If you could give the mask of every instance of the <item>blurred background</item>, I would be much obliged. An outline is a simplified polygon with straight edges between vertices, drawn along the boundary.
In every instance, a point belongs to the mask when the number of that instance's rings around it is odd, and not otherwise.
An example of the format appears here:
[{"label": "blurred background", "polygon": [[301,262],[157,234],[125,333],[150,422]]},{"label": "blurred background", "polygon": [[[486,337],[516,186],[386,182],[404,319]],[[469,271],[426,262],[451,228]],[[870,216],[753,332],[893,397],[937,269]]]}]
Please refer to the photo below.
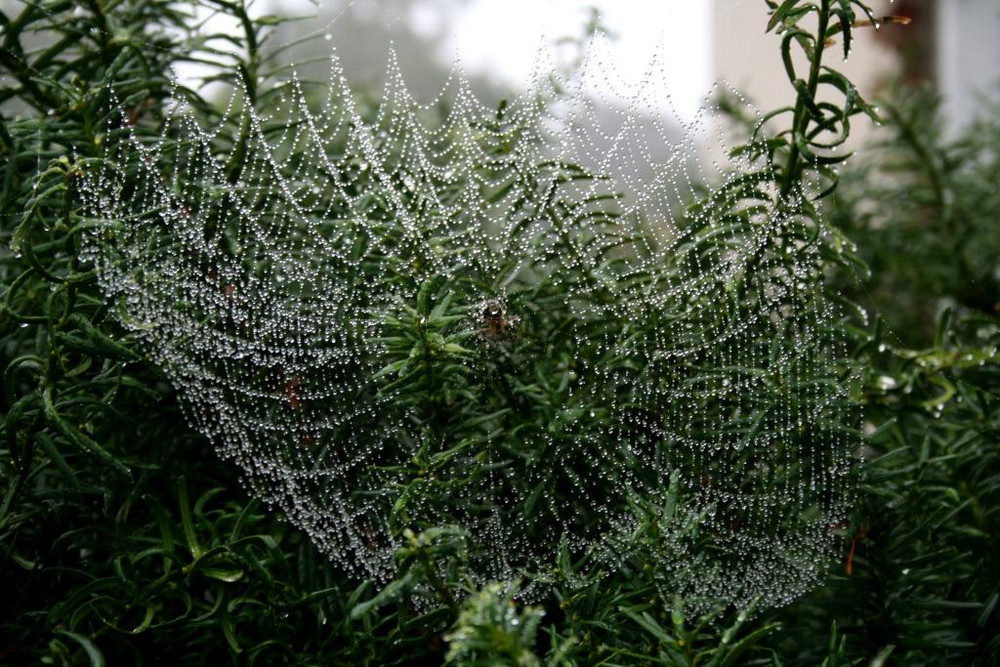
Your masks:
[{"label": "blurred background", "polygon": [[[659,55],[657,65],[672,91],[672,104],[679,121],[692,120],[714,81],[723,81],[745,92],[758,108],[773,108],[788,97],[779,52],[763,29],[761,0],[666,0],[655,2],[632,0],[371,0],[267,0],[258,4],[260,12],[303,17],[302,21],[280,27],[272,37],[272,45],[285,44],[313,33],[319,37],[288,51],[291,59],[305,62],[335,47],[350,81],[360,84],[377,82],[384,71],[390,43],[398,53],[405,78],[417,96],[432,99],[457,61],[487,100],[507,95],[529,83],[541,50],[566,63],[576,57],[575,44],[589,31],[603,31],[611,37],[614,58],[625,84],[638,82],[648,72],[654,53]],[[911,19],[907,26],[886,22],[879,31],[860,26],[855,32],[855,50],[843,71],[869,97],[897,82],[929,83],[942,95],[945,114],[954,129],[972,121],[983,97],[1000,101],[1000,3],[994,0],[882,0],[872,3],[878,16],[904,16]]]},{"label": "blurred background", "polygon": [[[883,0],[871,3],[878,17],[899,16],[909,19],[908,25],[885,22],[878,32],[867,27],[855,30],[856,42],[849,61],[841,68],[868,98],[887,93],[887,88],[896,84],[933,86],[941,96],[947,122],[955,131],[972,121],[984,98],[1000,101],[1000,2],[993,0]],[[710,34],[713,76],[749,92],[761,108],[772,108],[787,96],[787,83],[782,73],[779,53],[756,25],[759,21],[761,1],[756,0],[712,0]]]},{"label": "blurred background", "polygon": [[[764,34],[762,0],[661,0],[657,2],[629,0],[249,0],[253,15],[295,16],[301,20],[275,27],[267,46],[282,49],[301,75],[326,77],[330,49],[335,48],[350,82],[359,88],[374,90],[384,73],[390,44],[396,50],[406,81],[417,98],[433,99],[457,63],[486,102],[494,102],[521,89],[529,82],[543,52],[557,66],[571,66],[587,33],[604,32],[610,37],[622,84],[637,84],[649,71],[654,54],[658,56],[656,66],[672,92],[672,115],[684,124],[694,119],[713,82],[722,81],[743,91],[758,108],[773,108],[787,99],[787,85],[773,37]],[[886,23],[879,31],[859,26],[852,58],[842,68],[869,98],[898,83],[931,85],[941,96],[947,122],[954,131],[973,121],[984,100],[1000,100],[1000,2],[989,0],[875,0],[877,16],[899,15],[911,19],[909,25]],[[236,30],[231,20],[196,6],[204,33]],[[24,0],[0,0],[0,7],[9,17],[25,4]],[[207,73],[192,63],[179,74],[194,79]],[[46,35],[34,35],[34,45],[46,44]],[[234,48],[217,40],[216,48]],[[24,35],[28,47],[33,35]]]},{"label": "blurred background", "polygon": [[323,42],[310,41],[292,53],[297,61],[319,56],[322,61],[329,46],[335,47],[350,82],[376,82],[384,72],[389,45],[397,52],[405,80],[418,98],[433,99],[455,66],[473,81],[475,91],[489,103],[525,89],[540,66],[545,77],[545,60],[557,68],[569,68],[581,54],[580,47],[590,33],[602,32],[610,38],[613,58],[621,78],[613,84],[637,85],[654,65],[670,84],[677,116],[688,121],[694,117],[712,79],[710,44],[710,4],[693,2],[582,2],[578,0],[515,0],[503,2],[480,0],[340,0],[313,5],[306,0],[272,1],[269,12],[315,17],[283,27],[274,37],[275,43],[285,43],[311,32],[322,33]]}]

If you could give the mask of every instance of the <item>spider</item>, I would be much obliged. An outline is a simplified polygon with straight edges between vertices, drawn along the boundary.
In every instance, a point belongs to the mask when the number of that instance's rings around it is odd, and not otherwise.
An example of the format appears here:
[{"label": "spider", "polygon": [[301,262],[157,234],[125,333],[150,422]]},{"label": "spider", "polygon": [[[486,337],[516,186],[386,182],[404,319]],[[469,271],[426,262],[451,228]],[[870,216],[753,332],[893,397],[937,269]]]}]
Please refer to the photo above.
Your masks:
[{"label": "spider", "polygon": [[499,299],[487,299],[480,304],[480,318],[481,325],[480,334],[486,341],[495,342],[510,339],[519,318],[507,315],[506,305]]}]

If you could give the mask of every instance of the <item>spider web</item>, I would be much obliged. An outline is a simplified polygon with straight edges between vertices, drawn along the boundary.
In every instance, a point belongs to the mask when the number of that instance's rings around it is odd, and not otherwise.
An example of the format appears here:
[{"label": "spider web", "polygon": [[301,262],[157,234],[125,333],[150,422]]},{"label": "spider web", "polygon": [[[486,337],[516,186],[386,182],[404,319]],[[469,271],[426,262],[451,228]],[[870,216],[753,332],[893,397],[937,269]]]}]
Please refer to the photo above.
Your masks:
[{"label": "spider web", "polygon": [[643,560],[666,593],[686,597],[689,606],[784,604],[813,585],[837,547],[849,497],[850,451],[848,396],[837,375],[844,349],[836,333],[837,311],[823,294],[819,230],[801,212],[802,204],[777,198],[766,167],[744,161],[700,171],[699,122],[676,138],[662,115],[670,99],[655,66],[639,89],[608,90],[618,78],[597,44],[571,81],[538,75],[531,90],[498,109],[481,105],[458,74],[432,104],[412,100],[393,59],[378,107],[365,109],[353,96],[334,56],[329,85],[319,100],[293,79],[279,102],[257,111],[234,95],[222,124],[209,131],[176,99],[158,138],[146,138],[126,124],[109,130],[105,164],[89,172],[82,188],[87,214],[98,222],[84,244],[115,313],[177,389],[192,426],[238,467],[255,494],[309,534],[326,554],[358,575],[388,581],[394,573],[393,554],[412,532],[448,525],[467,537],[479,582],[551,571],[558,551],[593,552],[610,563]]}]

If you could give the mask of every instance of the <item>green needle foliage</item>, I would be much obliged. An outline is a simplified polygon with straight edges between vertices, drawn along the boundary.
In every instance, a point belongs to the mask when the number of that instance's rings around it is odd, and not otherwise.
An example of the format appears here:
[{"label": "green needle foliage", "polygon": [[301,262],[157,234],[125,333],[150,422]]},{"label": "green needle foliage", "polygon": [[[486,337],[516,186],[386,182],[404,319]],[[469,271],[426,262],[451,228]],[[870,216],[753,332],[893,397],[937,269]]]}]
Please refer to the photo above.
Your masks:
[{"label": "green needle foliage", "polygon": [[486,666],[491,665],[511,665],[519,667],[538,667],[542,663],[532,651],[544,611],[535,607],[524,607],[519,609],[512,596],[514,590],[504,591],[502,584],[489,584],[466,600],[456,622],[454,630],[444,637],[450,643],[446,661],[454,664]]},{"label": "green needle foliage", "polygon": [[995,283],[997,198],[991,175],[998,173],[998,116],[995,109],[954,139],[945,139],[925,93],[907,93],[882,105],[889,120],[882,132],[887,138],[868,147],[859,174],[847,175],[832,209],[838,223],[850,231],[872,272],[866,284],[846,279],[843,292],[875,304],[881,315],[871,327],[856,329],[857,357],[864,367],[863,390],[869,429],[864,455],[867,460],[851,540],[842,569],[832,573],[826,586],[780,615],[787,629],[777,652],[801,655],[801,664],[816,664],[826,656],[818,642],[807,647],[800,637],[835,628],[841,665],[884,657],[892,664],[994,664],[999,656],[997,543],[1000,513],[1000,376],[998,370],[1000,342]]},{"label": "green needle foliage", "polygon": [[[282,66],[265,54],[270,16],[252,20],[242,2],[206,1],[203,6],[238,18],[243,35],[206,35],[195,28],[191,6],[158,0],[74,3],[30,0],[10,16],[0,12],[0,170],[2,433],[0,452],[0,664],[316,664],[601,665],[880,664],[992,664],[1000,660],[1000,508],[1000,328],[996,308],[996,179],[1000,140],[996,112],[955,142],[942,141],[924,103],[883,104],[885,129],[894,133],[860,179],[837,173],[852,119],[871,110],[846,78],[823,63],[828,39],[838,35],[846,56],[858,17],[875,20],[861,1],[770,1],[768,29],[777,32],[795,102],[754,122],[743,152],[766,166],[695,206],[738,225],[753,222],[752,202],[769,201],[789,218],[789,237],[816,244],[833,289],[863,303],[870,288],[887,322],[844,321],[853,339],[854,396],[865,410],[864,464],[851,525],[844,527],[843,558],[821,588],[782,611],[722,609],[699,615],[661,584],[655,565],[665,532],[695,530],[673,511],[683,490],[673,477],[660,504],[633,503],[634,531],[620,538],[628,556],[616,565],[563,543],[555,559],[518,581],[478,584],[473,537],[450,525],[412,532],[410,512],[451,494],[446,475],[469,455],[466,438],[439,452],[415,442],[408,487],[396,490],[389,522],[402,538],[388,585],[360,581],[329,562],[305,535],[248,497],[231,466],[188,426],[174,390],[112,316],[92,268],[80,261],[81,237],[94,223],[81,215],[78,188],[83,172],[102,158],[107,129],[125,120],[141,136],[156,137],[168,97],[182,97],[208,122],[220,115],[199,93],[169,83],[169,67],[186,62],[208,62],[221,82],[243,81],[249,102],[267,104]],[[483,398],[487,417],[448,410],[472,390],[465,370],[483,336],[436,280],[411,285],[382,330],[391,362],[379,373],[381,392],[420,424],[428,444],[445,432],[479,433],[504,422],[510,405],[527,412],[522,429],[544,428],[554,417],[541,413],[575,373],[570,353],[548,357],[546,371],[518,386],[526,398]],[[563,294],[549,287],[517,323],[523,333],[551,330],[544,318],[560,317]],[[508,382],[510,359],[537,342],[528,335],[512,345],[499,328],[492,335],[491,377]],[[236,125],[219,134],[235,180],[246,151],[250,127]],[[551,592],[530,606],[519,603],[517,592],[535,581]],[[869,288],[841,276],[862,272],[864,259],[871,270]],[[586,428],[582,413],[560,416],[569,430]],[[840,92],[840,104],[816,101],[823,87]],[[807,72],[795,71],[792,49],[806,55]],[[235,57],[216,48],[220,39],[239,45]],[[932,325],[941,304],[954,306]],[[821,205],[837,227],[821,221]]]},{"label": "green needle foliage", "polygon": [[1000,192],[996,187],[1000,174],[997,148],[1000,144],[1000,112],[995,105],[983,108],[978,120],[956,136],[947,136],[934,98],[927,90],[900,90],[881,106],[886,123],[871,146],[866,147],[865,160],[847,173],[831,212],[832,221],[854,240],[871,275],[866,281],[844,281],[843,292],[882,315],[892,333],[908,346],[920,347],[932,344],[941,308],[949,305],[958,315],[997,316],[1000,299],[1000,282],[996,270],[996,259],[1000,252],[1000,238],[995,229],[1000,210]]}]

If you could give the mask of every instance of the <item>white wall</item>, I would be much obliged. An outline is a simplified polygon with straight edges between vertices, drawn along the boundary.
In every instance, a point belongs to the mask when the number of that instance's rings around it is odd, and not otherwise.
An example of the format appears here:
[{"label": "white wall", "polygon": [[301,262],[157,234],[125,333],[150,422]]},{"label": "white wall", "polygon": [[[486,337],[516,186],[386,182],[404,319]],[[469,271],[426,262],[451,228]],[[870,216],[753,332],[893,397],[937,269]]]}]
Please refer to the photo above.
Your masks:
[{"label": "white wall", "polygon": [[938,0],[939,19],[937,27],[938,52],[937,57],[937,76],[939,89],[943,96],[944,111],[954,130],[974,119],[979,104],[978,99],[982,94],[1000,102],[1000,0]]}]

